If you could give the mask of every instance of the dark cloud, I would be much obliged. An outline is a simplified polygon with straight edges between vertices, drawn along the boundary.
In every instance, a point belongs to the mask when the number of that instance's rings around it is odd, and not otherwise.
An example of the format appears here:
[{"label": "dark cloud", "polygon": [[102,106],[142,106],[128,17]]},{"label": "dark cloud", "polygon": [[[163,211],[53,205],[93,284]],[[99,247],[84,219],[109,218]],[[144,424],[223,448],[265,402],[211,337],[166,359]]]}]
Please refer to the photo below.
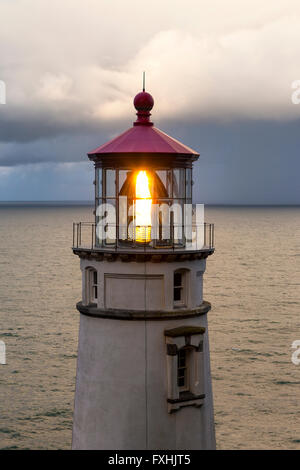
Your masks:
[{"label": "dark cloud", "polygon": [[[195,164],[194,175],[194,197],[196,201],[211,204],[300,204],[300,193],[299,176],[300,172],[299,141],[300,120],[286,123],[275,122],[247,121],[232,123],[191,123],[161,122],[160,128],[200,152],[200,160]],[[110,138],[109,134],[100,132],[81,135],[72,135],[26,144],[9,144],[6,153],[0,145],[0,158],[1,166],[11,168],[9,175],[14,175],[14,181],[22,177],[22,185],[16,183],[16,198],[21,200],[25,193],[28,199],[38,197],[39,188],[45,199],[58,199],[56,181],[65,181],[66,198],[80,199],[83,195],[92,197],[92,179],[93,165],[88,159],[85,153]],[[39,178],[32,184],[33,173],[34,164],[37,164]],[[82,173],[82,185],[89,185],[83,189],[79,182]],[[5,174],[0,182],[3,185]],[[18,170],[22,164],[22,172]],[[126,128],[117,130],[120,132]],[[28,165],[28,171],[24,165]]]},{"label": "dark cloud", "polygon": [[[49,163],[78,162],[87,161],[87,152],[103,143],[113,136],[108,131],[102,130],[92,132],[82,133],[82,129],[76,131],[72,131],[67,134],[54,137],[48,136],[48,138],[40,139],[32,141],[4,142],[0,143],[0,167],[14,166],[28,164]],[[25,131],[21,127],[21,132]]]},{"label": "dark cloud", "polygon": [[300,186],[299,182],[300,166],[299,146],[300,134],[300,120],[282,123],[278,122],[252,121],[247,120],[239,123],[209,124],[201,123],[180,128],[172,129],[175,133],[193,148],[199,150],[201,159],[196,163],[194,172],[195,178],[194,195],[197,200],[205,203],[226,204],[300,204]]},{"label": "dark cloud", "polygon": [[244,1],[240,6],[235,0],[215,1],[188,0],[188,6],[180,0],[165,1],[153,0],[147,7],[147,22],[139,0],[104,2],[73,0],[71,10],[67,3],[56,0],[21,0],[1,3],[0,55],[1,59],[0,79],[6,82],[7,104],[0,107],[0,198],[39,198],[57,199],[55,180],[67,198],[79,199],[87,194],[78,183],[83,162],[87,163],[81,177],[87,182],[93,167],[87,161],[86,153],[131,126],[134,119],[132,99],[141,86],[141,72],[147,70],[146,87],[154,96],[153,120],[158,127],[199,151],[202,156],[195,169],[195,196],[202,201],[208,203],[300,203],[298,176],[300,168],[298,155],[300,107],[291,103],[291,84],[299,78],[300,30],[300,8],[298,0],[278,0],[273,8],[261,7],[261,0]]},{"label": "dark cloud", "polygon": [[32,201],[55,200],[92,200],[93,196],[93,183],[94,175],[93,166],[86,162],[73,164],[67,163],[55,164],[51,163],[22,165],[6,168],[0,168],[0,200],[5,201]]}]

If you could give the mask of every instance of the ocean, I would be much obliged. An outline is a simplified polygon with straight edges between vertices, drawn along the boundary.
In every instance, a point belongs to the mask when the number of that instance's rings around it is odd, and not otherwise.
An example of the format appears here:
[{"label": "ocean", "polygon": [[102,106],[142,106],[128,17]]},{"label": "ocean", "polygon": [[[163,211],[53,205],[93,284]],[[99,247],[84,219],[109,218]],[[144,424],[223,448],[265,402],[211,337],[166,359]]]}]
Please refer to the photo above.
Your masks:
[{"label": "ocean", "polygon": [[[218,449],[300,449],[300,366],[292,363],[292,343],[300,338],[300,207],[206,207],[206,221],[215,224],[215,253],[208,258],[204,282],[204,298],[213,304],[209,314],[209,328],[217,445]],[[81,274],[78,257],[72,254],[72,222],[92,220],[92,208],[84,205],[22,204],[0,204],[0,338],[6,345],[7,365],[0,365],[0,449],[69,449],[71,445],[73,401],[74,397],[79,314],[74,306],[81,296]]]}]

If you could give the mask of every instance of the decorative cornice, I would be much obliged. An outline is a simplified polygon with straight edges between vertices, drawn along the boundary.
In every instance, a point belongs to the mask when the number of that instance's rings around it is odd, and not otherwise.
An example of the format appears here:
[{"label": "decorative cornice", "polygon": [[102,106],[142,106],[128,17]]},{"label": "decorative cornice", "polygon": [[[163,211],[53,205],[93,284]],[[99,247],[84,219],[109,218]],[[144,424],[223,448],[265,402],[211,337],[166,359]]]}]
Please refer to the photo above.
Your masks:
[{"label": "decorative cornice", "polygon": [[195,395],[189,392],[185,392],[187,393],[182,393],[180,397],[177,399],[167,399],[167,402],[172,404],[179,403],[189,402],[198,400],[202,400],[205,398],[205,394]]},{"label": "decorative cornice", "polygon": [[205,331],[205,327],[193,326],[183,326],[175,328],[171,329],[168,329],[164,331],[164,335],[170,337],[189,336],[193,335],[204,334],[206,330]]},{"label": "decorative cornice", "polygon": [[96,304],[86,305],[88,306],[83,305],[82,302],[78,302],[76,306],[79,312],[84,315],[96,318],[108,318],[118,320],[151,320],[182,319],[204,315],[211,309],[211,305],[209,302],[203,301],[201,305],[193,309],[185,309],[179,310],[179,309],[168,311],[143,311],[137,310],[103,309],[97,308]]},{"label": "decorative cornice", "polygon": [[142,253],[140,252],[129,252],[123,253],[119,251],[112,251],[112,252],[89,249],[73,248],[73,253],[77,255],[82,259],[113,262],[120,259],[123,262],[151,262],[156,263],[165,262],[190,261],[202,259],[205,259],[214,253],[214,248],[198,251],[183,251],[174,253],[166,252],[159,252],[155,251]]}]

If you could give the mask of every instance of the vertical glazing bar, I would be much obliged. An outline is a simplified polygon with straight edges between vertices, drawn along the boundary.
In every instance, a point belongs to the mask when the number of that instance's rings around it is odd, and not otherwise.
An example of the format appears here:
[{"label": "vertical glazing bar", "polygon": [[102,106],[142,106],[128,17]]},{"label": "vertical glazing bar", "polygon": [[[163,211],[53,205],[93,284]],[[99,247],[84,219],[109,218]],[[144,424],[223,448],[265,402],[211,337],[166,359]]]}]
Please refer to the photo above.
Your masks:
[{"label": "vertical glazing bar", "polygon": [[115,172],[115,182],[116,200],[116,232],[115,247],[117,250],[118,245],[119,235],[119,172],[118,168]]},{"label": "vertical glazing bar", "polygon": [[133,243],[133,247],[136,248],[136,205],[134,201],[133,202],[133,219],[132,224],[133,230],[132,237]]},{"label": "vertical glazing bar", "polygon": [[[171,225],[171,241],[173,249],[174,252],[175,246],[174,231],[174,218],[170,219],[172,220]],[[171,214],[172,217],[173,213],[173,211]]]},{"label": "vertical glazing bar", "polygon": [[94,188],[94,197],[95,195],[94,204],[94,219],[96,222],[96,216],[97,206],[98,196],[99,178],[99,172],[95,165],[95,171]]}]

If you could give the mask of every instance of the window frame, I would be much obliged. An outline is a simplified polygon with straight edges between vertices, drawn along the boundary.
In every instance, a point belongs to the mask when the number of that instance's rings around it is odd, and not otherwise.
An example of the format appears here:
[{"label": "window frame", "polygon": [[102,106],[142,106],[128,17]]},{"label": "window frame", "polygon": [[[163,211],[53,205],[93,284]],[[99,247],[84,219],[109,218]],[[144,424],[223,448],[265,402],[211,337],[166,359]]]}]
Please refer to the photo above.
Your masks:
[{"label": "window frame", "polygon": [[97,270],[91,270],[91,297],[92,303],[97,303],[98,299],[98,274]]},{"label": "window frame", "polygon": [[[182,347],[184,348],[179,349],[177,355],[177,385],[179,392],[179,394],[183,392],[189,392],[191,387],[190,384],[190,356],[192,352],[190,348],[186,347]],[[179,384],[179,372],[180,370],[184,370],[184,384],[182,385]],[[183,353],[184,353],[184,359],[185,363],[183,367],[180,364],[180,359]]]},{"label": "window frame", "polygon": [[[96,269],[92,267],[88,267],[87,269],[86,267],[86,293],[87,297],[86,301],[87,305],[93,304],[97,304],[98,303],[99,295],[99,282],[98,273],[97,269]],[[95,280],[95,274],[96,276],[96,283]]]},{"label": "window frame", "polygon": [[[173,272],[173,304],[174,308],[186,308],[188,305],[188,275],[189,271],[188,269],[184,269],[180,268],[182,269],[178,269]],[[175,285],[175,278],[176,274],[180,274],[181,276],[181,281],[180,285]],[[175,290],[180,291],[180,298],[179,300],[175,299]]]}]

